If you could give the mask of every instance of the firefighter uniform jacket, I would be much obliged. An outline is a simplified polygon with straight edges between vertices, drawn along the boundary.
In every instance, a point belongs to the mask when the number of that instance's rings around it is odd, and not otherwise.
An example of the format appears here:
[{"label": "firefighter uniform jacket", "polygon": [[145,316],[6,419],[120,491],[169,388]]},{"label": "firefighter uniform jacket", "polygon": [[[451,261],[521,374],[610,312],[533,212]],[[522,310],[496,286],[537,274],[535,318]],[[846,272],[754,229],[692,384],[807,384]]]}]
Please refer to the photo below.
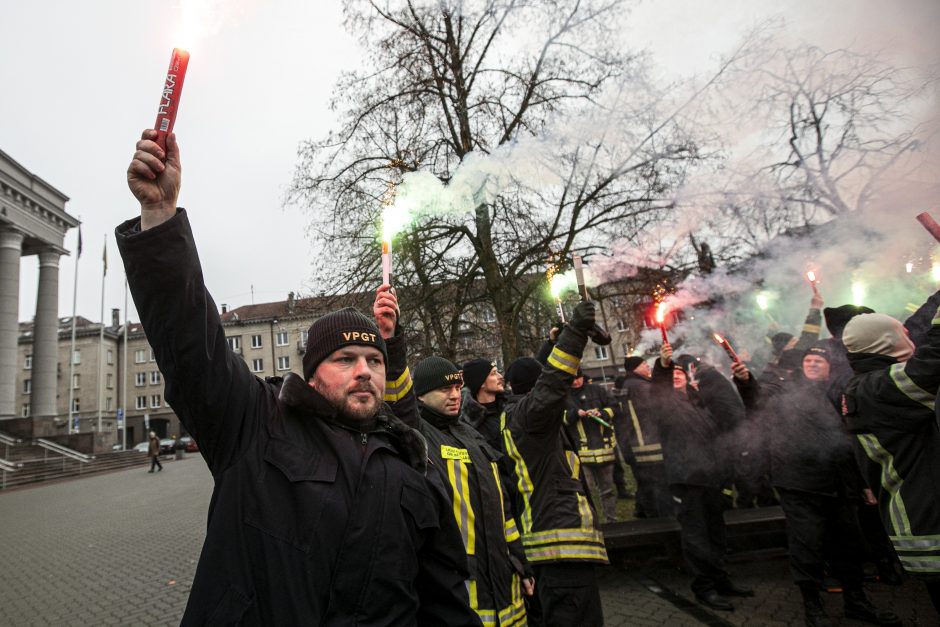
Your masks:
[{"label": "firefighter uniform jacket", "polygon": [[299,376],[262,380],[251,375],[243,358],[230,349],[216,306],[205,288],[195,245],[185,211],[179,210],[174,218],[141,233],[138,219],[121,224],[115,231],[133,297],[166,384],[165,395],[198,445],[214,479],[205,541],[181,624],[194,625],[479,625],[479,618],[470,610],[465,585],[468,568],[446,496],[425,477],[426,446],[420,434],[399,422],[384,405],[373,429],[363,433],[341,426],[331,405]]},{"label": "firefighter uniform jacket", "polygon": [[560,335],[533,389],[524,395],[512,395],[507,399],[504,437],[507,451],[514,462],[524,504],[521,516],[523,544],[530,563],[538,565],[568,561],[608,563],[603,536],[595,526],[593,513],[584,489],[577,452],[568,444],[563,424],[571,383],[576,376],[587,337],[567,326]]},{"label": "firefighter uniform jacket", "polygon": [[654,409],[651,401],[652,381],[631,372],[626,374],[619,391],[619,401],[621,413],[625,415],[627,428],[626,433],[618,433],[622,445],[626,441],[625,434],[629,439],[629,443],[636,463],[645,465],[650,464],[663,464],[663,455],[658,424],[654,417]]},{"label": "firefighter uniform jacket", "polygon": [[935,576],[940,574],[940,432],[935,411],[937,390],[940,383],[940,312],[937,312],[926,338],[909,361],[900,364],[892,357],[869,354],[850,354],[849,358],[856,375],[846,390],[844,408],[847,427],[856,437],[860,446],[856,454],[869,485],[875,491],[882,520],[902,564],[908,573]]},{"label": "firefighter uniform jacket", "polygon": [[[579,457],[582,464],[607,464],[616,462],[616,437],[614,428],[615,400],[600,386],[585,383],[578,389],[571,389],[571,396],[574,402],[572,409],[565,418],[565,422],[574,428],[569,430],[577,443]],[[578,410],[600,412],[599,419],[589,415],[578,418]]]}]

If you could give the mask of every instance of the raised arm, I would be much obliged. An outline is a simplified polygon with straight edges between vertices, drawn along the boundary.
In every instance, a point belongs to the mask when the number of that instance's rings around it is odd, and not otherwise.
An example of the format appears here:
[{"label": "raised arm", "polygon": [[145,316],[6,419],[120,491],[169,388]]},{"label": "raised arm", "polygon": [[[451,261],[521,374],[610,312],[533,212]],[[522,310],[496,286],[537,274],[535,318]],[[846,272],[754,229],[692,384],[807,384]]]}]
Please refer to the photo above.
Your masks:
[{"label": "raised arm", "polygon": [[416,428],[419,420],[417,405],[417,398],[414,392],[411,376],[407,364],[407,344],[402,329],[398,323],[400,312],[395,291],[388,285],[381,285],[376,292],[376,298],[373,305],[373,313],[381,334],[386,343],[389,361],[386,365],[386,383],[384,399],[397,417],[410,427]]}]

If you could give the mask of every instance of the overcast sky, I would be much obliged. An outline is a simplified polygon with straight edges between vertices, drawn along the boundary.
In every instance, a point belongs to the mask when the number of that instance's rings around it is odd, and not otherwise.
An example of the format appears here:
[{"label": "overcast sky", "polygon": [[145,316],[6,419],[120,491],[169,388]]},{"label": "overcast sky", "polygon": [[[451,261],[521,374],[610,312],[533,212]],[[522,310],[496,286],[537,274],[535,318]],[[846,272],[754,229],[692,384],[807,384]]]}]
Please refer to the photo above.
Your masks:
[{"label": "overcast sky", "polygon": [[[327,105],[338,73],[359,63],[360,51],[342,27],[339,2],[299,0],[195,0],[226,7],[226,13],[205,36],[187,43],[192,55],[176,127],[182,149],[183,184],[180,202],[190,213],[207,283],[217,302],[234,307],[250,303],[253,284],[255,303],[284,299],[289,291],[315,292],[308,259],[317,252],[305,235],[306,216],[297,208],[283,208],[282,198],[293,173],[299,141],[323,136],[335,122]],[[0,149],[71,198],[66,209],[83,221],[84,250],[79,267],[78,315],[99,319],[103,241],[107,233],[109,265],[105,294],[105,308],[123,307],[123,272],[113,237],[113,227],[139,211],[125,183],[125,170],[141,130],[153,124],[165,70],[182,21],[179,3],[171,0],[4,0],[0,14]],[[703,71],[751,25],[786,9],[791,37],[823,44],[891,49],[906,59],[935,58],[939,1],[830,0],[826,2],[753,0],[648,0],[638,5],[623,36],[624,47],[649,49],[664,74]],[[35,313],[37,258],[24,257],[21,265],[20,320],[30,320]],[[60,261],[59,316],[71,315],[75,255]],[[75,250],[76,231],[68,233],[65,247]]]}]

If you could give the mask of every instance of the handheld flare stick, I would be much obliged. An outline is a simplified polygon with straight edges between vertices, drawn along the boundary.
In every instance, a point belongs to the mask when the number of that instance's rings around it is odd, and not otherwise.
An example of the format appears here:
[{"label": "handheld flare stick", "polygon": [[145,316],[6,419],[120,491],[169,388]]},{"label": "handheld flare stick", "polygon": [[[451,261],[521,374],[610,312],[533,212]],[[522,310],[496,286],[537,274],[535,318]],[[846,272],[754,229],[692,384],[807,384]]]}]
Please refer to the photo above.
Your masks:
[{"label": "handheld flare stick", "polygon": [[814,295],[819,296],[819,293],[817,285],[818,284],[818,280],[814,271],[807,271],[806,276],[810,284],[813,291]]},{"label": "handheld flare stick", "polygon": [[665,325],[666,306],[664,302],[661,301],[657,306],[656,313],[656,321],[660,328],[663,342],[665,344],[669,343]]},{"label": "handheld flare stick", "polygon": [[163,88],[154,129],[158,132],[157,142],[161,149],[166,150],[166,138],[173,130],[178,110],[179,103],[190,56],[189,52],[180,48],[173,48],[170,62]]},{"label": "handheld flare stick", "polygon": [[[590,299],[585,282],[582,257],[579,255],[573,255],[572,258],[579,295],[582,301],[589,301]],[[605,346],[611,344],[612,340],[610,334],[599,325],[595,323],[593,330],[588,335],[594,343],[598,345]]]},{"label": "handheld flare stick", "polygon": [[732,361],[736,363],[741,361],[740,360],[737,354],[731,346],[727,339],[723,338],[722,336],[715,332],[713,335],[715,342],[721,346]]},{"label": "handheld flare stick", "polygon": [[386,190],[382,196],[381,200],[383,207],[383,217],[381,251],[382,284],[391,285],[392,277],[392,244],[393,230],[390,225],[392,218],[392,208],[394,203],[395,193],[395,184],[388,181]]},{"label": "handheld flare stick", "polygon": [[940,225],[927,212],[923,212],[915,217],[933,237],[940,243]]}]

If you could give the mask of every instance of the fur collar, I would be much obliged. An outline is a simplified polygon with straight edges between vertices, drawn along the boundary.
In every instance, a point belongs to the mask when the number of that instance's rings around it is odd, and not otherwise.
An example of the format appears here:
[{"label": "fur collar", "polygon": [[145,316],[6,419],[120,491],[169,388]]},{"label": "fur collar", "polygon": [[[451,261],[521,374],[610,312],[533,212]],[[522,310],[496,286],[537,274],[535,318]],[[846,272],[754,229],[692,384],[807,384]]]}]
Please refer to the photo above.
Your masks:
[{"label": "fur collar", "polygon": [[[298,374],[290,373],[283,379],[278,396],[279,402],[291,412],[305,419],[319,419],[344,428],[349,428],[336,421],[336,411],[323,396],[311,387]],[[379,432],[389,434],[393,445],[405,462],[422,474],[426,473],[428,454],[428,447],[425,439],[418,431],[408,426],[395,416],[388,405],[383,403],[376,418],[377,424],[371,433]]]}]

